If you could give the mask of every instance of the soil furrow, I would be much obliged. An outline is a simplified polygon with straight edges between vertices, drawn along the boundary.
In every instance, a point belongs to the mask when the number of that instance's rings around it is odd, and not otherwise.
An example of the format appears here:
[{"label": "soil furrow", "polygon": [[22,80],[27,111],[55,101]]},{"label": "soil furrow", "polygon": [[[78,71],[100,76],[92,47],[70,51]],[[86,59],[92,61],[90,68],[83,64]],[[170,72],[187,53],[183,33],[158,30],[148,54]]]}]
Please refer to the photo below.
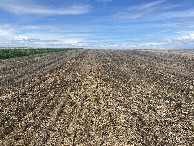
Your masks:
[{"label": "soil furrow", "polygon": [[[170,51],[132,50],[80,50],[80,51],[57,53],[52,56],[45,56],[42,63],[36,65],[37,61],[32,61],[36,71],[32,71],[26,72],[25,76],[32,78],[30,81],[26,82],[25,86],[16,85],[5,88],[13,93],[8,94],[2,90],[5,95],[0,97],[0,120],[1,124],[0,128],[1,134],[0,141],[0,145],[102,145],[192,145],[192,142],[194,133],[193,129],[194,81],[194,71],[192,67],[194,64],[192,56],[193,52]],[[27,62],[18,69],[30,69],[30,65]],[[33,77],[32,72],[37,73],[43,73]],[[45,72],[41,71],[41,67],[46,68]],[[5,69],[10,75],[14,73]],[[18,73],[12,78],[20,77]],[[18,90],[11,90],[14,86]],[[13,71],[17,71],[16,67]]]}]

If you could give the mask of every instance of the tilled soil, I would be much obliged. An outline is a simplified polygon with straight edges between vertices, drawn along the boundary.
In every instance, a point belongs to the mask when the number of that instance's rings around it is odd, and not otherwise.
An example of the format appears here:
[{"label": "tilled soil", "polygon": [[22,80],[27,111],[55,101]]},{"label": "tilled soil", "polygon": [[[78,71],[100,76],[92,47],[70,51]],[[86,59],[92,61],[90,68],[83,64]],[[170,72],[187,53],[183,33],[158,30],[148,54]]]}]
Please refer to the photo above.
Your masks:
[{"label": "tilled soil", "polygon": [[[56,53],[44,54],[40,56],[32,57],[23,57],[14,59],[0,60],[0,65],[4,66],[0,71],[0,90],[0,145],[4,146],[15,145],[117,145],[192,145],[194,140],[194,133],[193,129],[194,123],[193,107],[194,103],[194,50],[173,50],[169,51],[163,50],[158,51],[152,50],[78,50]],[[25,63],[18,65],[18,60]]]}]

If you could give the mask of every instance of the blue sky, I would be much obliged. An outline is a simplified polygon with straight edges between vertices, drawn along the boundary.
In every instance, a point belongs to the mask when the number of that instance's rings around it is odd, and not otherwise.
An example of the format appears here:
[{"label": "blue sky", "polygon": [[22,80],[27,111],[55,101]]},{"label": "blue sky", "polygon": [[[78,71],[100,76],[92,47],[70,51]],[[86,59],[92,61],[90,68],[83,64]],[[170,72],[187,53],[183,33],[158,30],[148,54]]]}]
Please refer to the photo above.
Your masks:
[{"label": "blue sky", "polygon": [[81,47],[94,49],[96,48],[109,49],[162,49],[194,49],[194,0],[136,0],[0,0],[0,46],[6,46],[10,47],[15,46],[42,47]]}]

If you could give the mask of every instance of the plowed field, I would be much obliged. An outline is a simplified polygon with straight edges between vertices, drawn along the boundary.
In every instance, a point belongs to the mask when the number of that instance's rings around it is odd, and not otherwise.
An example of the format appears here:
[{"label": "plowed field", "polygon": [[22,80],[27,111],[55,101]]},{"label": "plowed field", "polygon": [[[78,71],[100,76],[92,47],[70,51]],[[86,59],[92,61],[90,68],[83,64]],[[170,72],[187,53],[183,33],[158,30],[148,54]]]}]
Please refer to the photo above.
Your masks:
[{"label": "plowed field", "polygon": [[194,114],[194,50],[77,50],[73,51],[58,52],[3,60],[0,60],[0,146],[19,145],[117,145],[193,145],[194,136]]}]

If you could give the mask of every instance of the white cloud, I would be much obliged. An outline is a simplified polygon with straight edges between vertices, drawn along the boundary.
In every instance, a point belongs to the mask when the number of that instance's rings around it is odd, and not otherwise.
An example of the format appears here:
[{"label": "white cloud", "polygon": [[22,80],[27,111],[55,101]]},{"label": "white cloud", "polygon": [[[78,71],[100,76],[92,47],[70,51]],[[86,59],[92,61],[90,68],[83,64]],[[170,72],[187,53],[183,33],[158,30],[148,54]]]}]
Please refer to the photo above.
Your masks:
[{"label": "white cloud", "polygon": [[52,40],[44,39],[26,38],[28,37],[22,35],[18,36],[16,36],[12,39],[1,40],[0,43],[1,46],[20,46],[39,47],[79,47],[97,49],[194,49],[194,34],[193,34],[186,36],[178,37],[174,39],[169,39],[154,41],[131,41],[124,43],[121,42],[113,43],[114,41],[103,43],[104,42],[94,41],[89,41],[84,39],[76,38],[67,38],[59,40],[58,39]]},{"label": "white cloud", "polygon": [[165,12],[158,14],[159,15],[154,17],[157,19],[161,19],[176,18],[183,18],[188,17],[186,18],[190,17],[194,17],[194,10],[192,9],[188,10],[179,11],[169,12]]},{"label": "white cloud", "polygon": [[182,36],[177,37],[177,40],[183,41],[184,40],[193,40],[194,42],[194,31],[181,31],[183,32],[179,32]]},{"label": "white cloud", "polygon": [[146,41],[130,41],[123,43],[122,42],[112,43],[114,42],[113,40],[111,44],[110,42],[104,43],[98,43],[96,42],[92,43],[88,43],[87,46],[83,46],[84,48],[109,49],[194,49],[194,31],[187,31],[189,32],[184,32],[184,34],[182,34],[182,36],[160,40]]},{"label": "white cloud", "polygon": [[[192,9],[188,10],[177,11],[169,12],[171,11],[166,12],[168,11],[163,12],[151,11],[134,12],[128,13],[130,12],[125,12],[119,13],[116,15],[114,15],[118,18],[123,19],[138,19],[138,17],[141,21],[144,20],[150,21],[157,20],[167,19],[182,18],[189,18],[194,17],[194,10]],[[186,22],[184,23],[183,21],[183,24],[190,24]]]},{"label": "white cloud", "polygon": [[172,18],[177,17],[186,17],[186,15],[193,16],[193,14],[192,10],[179,11],[175,11],[173,12],[168,10],[170,10],[174,8],[181,7],[184,5],[178,4],[172,4],[166,3],[165,4],[166,0],[159,0],[157,1],[152,2],[148,3],[145,3],[137,5],[130,7],[125,10],[120,12],[115,15],[117,18],[132,19],[136,19],[141,18],[149,20],[162,19]]},{"label": "white cloud", "polygon": [[73,15],[84,14],[89,12],[91,7],[90,5],[74,5],[70,7],[62,8],[47,8],[43,6],[35,5],[29,5],[20,2],[16,0],[16,1],[9,0],[7,1],[3,0],[0,4],[0,8],[5,9],[3,10],[8,11],[15,14],[23,14],[21,15],[27,14],[50,15]]},{"label": "white cloud", "polygon": [[22,29],[27,30],[54,30],[54,31],[62,29],[59,27],[44,25],[27,25],[25,26],[16,26],[19,27]]},{"label": "white cloud", "polygon": [[148,3],[144,3],[139,5],[133,6],[128,8],[128,10],[142,10],[154,7],[161,4],[162,3],[166,1],[167,0],[158,0],[160,1],[156,1]]},{"label": "white cloud", "polygon": [[22,35],[17,35],[12,39],[17,40],[28,40],[30,38]]},{"label": "white cloud", "polygon": [[62,31],[62,27],[53,26],[49,25],[20,25],[4,24],[0,24],[0,28],[3,30],[10,31],[16,30],[17,32],[17,30],[22,31],[20,30],[25,31],[23,30],[28,31],[33,31],[31,30],[35,31],[36,29],[36,31],[40,30],[55,31],[55,32],[58,31]]},{"label": "white cloud", "polygon": [[[26,26],[21,26],[6,24],[1,24],[0,27],[0,46],[18,46],[41,47],[77,47],[107,49],[180,49],[185,49],[190,48],[194,49],[194,32],[192,29],[187,31],[178,31],[176,35],[176,36],[167,39],[159,40],[158,41],[154,40],[150,41],[150,40],[145,41],[131,40],[128,39],[128,41],[122,42],[124,40],[118,40],[118,38],[111,37],[114,40],[110,40],[110,37],[107,36],[101,36],[99,37],[98,35],[94,36],[93,34],[82,33],[78,33],[72,32],[74,33],[67,32],[69,33],[52,32],[46,32],[41,30],[31,31],[32,32],[28,31],[26,33]],[[37,29],[41,28],[50,27],[48,26],[31,26],[28,28],[32,28]]]},{"label": "white cloud", "polygon": [[18,47],[16,46],[21,46],[38,47],[62,47],[83,46],[78,44],[82,44],[82,39],[71,39],[55,40],[45,40],[47,39],[43,40],[39,39],[27,38],[24,36],[17,36],[12,39],[10,40],[7,39],[3,41],[0,40],[1,47],[2,46],[6,47],[9,46],[14,47],[14,46]]},{"label": "white cloud", "polygon": [[9,30],[0,29],[0,40],[8,39],[12,39],[14,36],[14,34]]},{"label": "white cloud", "polygon": [[[0,46],[22,46],[41,47],[66,47],[76,46],[76,44],[80,44],[81,43],[88,37],[87,34],[60,34],[56,32],[57,33],[52,33],[37,32],[29,33],[31,32],[25,33],[20,33],[27,27],[23,26],[16,26],[8,24],[1,24],[0,27]],[[34,26],[30,26],[30,28],[36,29],[36,27]],[[37,26],[38,28],[39,30],[39,26]],[[43,28],[46,27],[45,25]],[[42,25],[41,28],[42,30]]]}]

